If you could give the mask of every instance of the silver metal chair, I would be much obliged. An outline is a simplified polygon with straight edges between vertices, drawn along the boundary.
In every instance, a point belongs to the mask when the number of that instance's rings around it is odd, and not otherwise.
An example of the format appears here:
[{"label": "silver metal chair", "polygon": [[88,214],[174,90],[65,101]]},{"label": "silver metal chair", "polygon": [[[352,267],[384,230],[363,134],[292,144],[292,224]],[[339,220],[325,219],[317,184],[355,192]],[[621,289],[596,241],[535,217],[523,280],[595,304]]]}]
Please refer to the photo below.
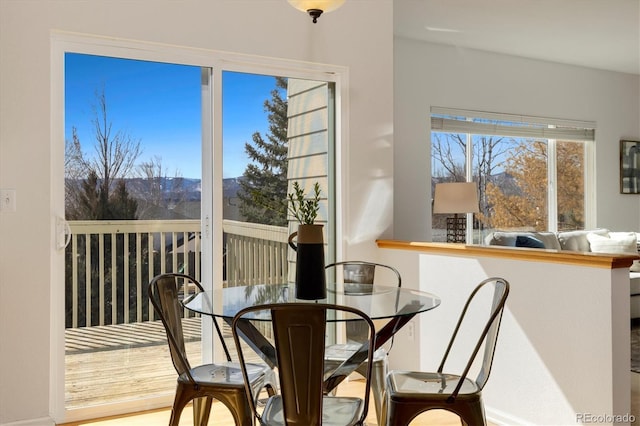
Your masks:
[{"label": "silver metal chair", "polygon": [[[315,303],[283,303],[279,304],[259,305],[243,309],[236,314],[232,323],[232,332],[244,374],[246,391],[255,416],[261,425],[272,426],[276,425],[291,426],[332,426],[363,425],[368,411],[371,375],[371,368],[375,342],[375,328],[370,318],[357,309],[345,306]],[[365,386],[363,398],[324,395],[324,356],[327,315],[350,315],[350,319],[364,322],[368,327],[368,335],[364,343],[367,350],[367,369],[365,373]],[[263,411],[259,413],[254,402],[255,392],[249,380],[250,376],[245,368],[245,357],[241,338],[246,329],[246,323],[262,315],[271,318],[274,348],[262,348],[270,351],[275,349],[279,376],[280,394],[269,397]]]},{"label": "silver metal chair", "polygon": [[[396,285],[401,288],[402,281],[400,273],[393,267],[378,263],[363,261],[342,261],[326,265],[324,269],[328,271],[335,270],[336,275],[340,273],[345,284],[365,284],[365,286],[354,286],[353,291],[366,291],[366,285],[374,285],[376,273],[382,271],[378,276],[382,275],[385,280],[379,283],[386,285]],[[335,344],[327,347],[325,357],[326,366],[330,369],[334,369],[343,362],[358,349],[358,345],[353,343],[353,339],[361,334],[364,324],[356,322],[346,323],[346,336],[347,342],[342,344]],[[372,389],[377,418],[380,419],[385,379],[388,369],[388,360],[387,356],[393,344],[393,337],[390,344],[387,348],[383,347],[375,351],[372,369]],[[362,374],[368,367],[363,363],[356,371]],[[345,292],[349,290],[345,287]]]},{"label": "silver metal chair", "polygon": [[[182,324],[182,316],[183,308],[180,303],[181,297],[191,291],[203,291],[202,286],[193,278],[187,275],[174,273],[168,273],[154,277],[148,287],[148,295],[154,309],[164,326],[170,350],[172,361],[178,375],[176,392],[169,422],[170,426],[177,426],[182,412],[189,401],[194,400],[194,425],[206,426],[208,422],[212,403],[214,398],[222,403],[230,410],[237,425],[252,425],[253,416],[250,405],[246,398],[243,376],[239,364],[231,362],[231,358],[216,320],[213,320],[228,362],[220,364],[208,364],[192,367],[187,359]],[[273,395],[275,384],[275,373],[268,367],[256,364],[250,364],[245,367],[252,387],[257,395],[264,387]]]},{"label": "silver metal chair", "polygon": [[[481,396],[481,392],[488,379],[492,365],[498,333],[505,304],[509,291],[509,284],[505,279],[493,277],[482,281],[473,291],[466,302],[437,372],[392,371],[387,375],[382,417],[382,424],[389,426],[400,426],[407,425],[417,416],[423,412],[433,409],[443,409],[457,414],[461,419],[462,424],[474,426],[487,425]],[[486,285],[488,292],[490,285],[494,283],[492,301],[487,320],[482,329],[462,374],[445,373],[444,368],[469,307],[478,305],[477,296]],[[477,377],[473,380],[467,376],[480,350],[484,344],[484,354]],[[478,322],[475,318],[466,322]]]}]

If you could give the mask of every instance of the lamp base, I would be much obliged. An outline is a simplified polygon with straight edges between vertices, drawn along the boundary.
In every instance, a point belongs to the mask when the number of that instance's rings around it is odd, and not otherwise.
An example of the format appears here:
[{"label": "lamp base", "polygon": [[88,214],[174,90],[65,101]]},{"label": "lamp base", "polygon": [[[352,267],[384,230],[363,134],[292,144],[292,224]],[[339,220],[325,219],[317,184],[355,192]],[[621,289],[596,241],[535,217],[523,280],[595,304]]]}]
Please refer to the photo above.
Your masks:
[{"label": "lamp base", "polygon": [[466,243],[466,217],[455,214],[455,217],[447,217],[447,243]]}]

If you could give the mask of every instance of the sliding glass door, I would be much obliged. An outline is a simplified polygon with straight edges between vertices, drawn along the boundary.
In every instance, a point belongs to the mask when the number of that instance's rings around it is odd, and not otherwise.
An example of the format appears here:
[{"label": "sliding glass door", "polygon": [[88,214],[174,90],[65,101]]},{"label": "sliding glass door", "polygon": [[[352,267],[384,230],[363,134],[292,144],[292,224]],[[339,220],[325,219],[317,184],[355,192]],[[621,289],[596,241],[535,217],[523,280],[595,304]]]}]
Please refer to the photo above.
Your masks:
[{"label": "sliding glass door", "polygon": [[[297,224],[287,215],[286,198],[295,180],[308,190],[317,181],[323,189],[319,221],[325,225],[326,260],[334,258],[336,238],[335,199],[336,71],[325,73],[272,60],[249,66],[250,58],[221,60],[222,54],[195,52],[188,64],[180,63],[186,56],[167,53],[158,48],[126,42],[121,46],[107,46],[71,36],[54,42],[54,62],[61,71],[61,90],[53,90],[53,101],[64,113],[56,114],[61,139],[52,170],[54,199],[64,199],[64,220],[55,222],[57,236],[66,225],[66,239],[61,237],[53,259],[65,260],[52,284],[60,295],[52,304],[53,332],[60,345],[53,354],[52,395],[65,395],[53,405],[56,422],[67,422],[171,405],[175,388],[175,375],[163,329],[148,302],[147,284],[155,275],[166,272],[184,272],[200,280],[205,288],[291,281],[295,255],[285,242]],[[221,352],[213,337],[211,320],[185,312],[183,322],[192,364],[214,361]]]}]

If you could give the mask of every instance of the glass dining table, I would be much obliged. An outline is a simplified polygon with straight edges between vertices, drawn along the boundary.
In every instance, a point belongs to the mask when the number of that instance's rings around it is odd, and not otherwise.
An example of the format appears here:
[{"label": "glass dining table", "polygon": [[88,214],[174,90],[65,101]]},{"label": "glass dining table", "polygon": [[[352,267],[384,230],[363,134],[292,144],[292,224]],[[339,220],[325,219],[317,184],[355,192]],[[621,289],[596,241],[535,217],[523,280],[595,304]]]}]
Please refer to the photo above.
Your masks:
[{"label": "glass dining table", "polygon": [[[348,283],[335,283],[327,282],[327,298],[319,300],[304,300],[295,298],[295,284],[268,284],[220,288],[187,296],[182,302],[186,309],[207,316],[220,318],[230,325],[235,314],[245,307],[264,304],[285,303],[325,303],[350,306],[361,310],[373,320],[387,320],[382,327],[376,329],[376,340],[375,349],[379,348],[392,338],[394,334],[418,314],[436,308],[440,303],[440,298],[433,294],[412,289],[393,286]],[[241,325],[242,338],[272,368],[277,366],[275,350],[267,338],[258,329],[252,321],[271,321],[268,316],[261,315],[249,319]],[[364,346],[355,352],[325,380],[325,392],[330,392],[362,363],[366,358],[368,348]],[[327,322],[333,322],[354,320],[328,313]]]}]

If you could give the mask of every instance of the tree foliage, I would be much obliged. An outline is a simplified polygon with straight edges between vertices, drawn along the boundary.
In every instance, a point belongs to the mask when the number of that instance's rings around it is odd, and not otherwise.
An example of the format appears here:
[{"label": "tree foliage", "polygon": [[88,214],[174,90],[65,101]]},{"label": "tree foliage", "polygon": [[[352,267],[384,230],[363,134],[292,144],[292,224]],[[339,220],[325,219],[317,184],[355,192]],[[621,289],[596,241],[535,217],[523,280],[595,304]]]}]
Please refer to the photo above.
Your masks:
[{"label": "tree foliage", "polygon": [[584,147],[582,144],[569,142],[557,142],[557,161],[559,165],[559,170],[557,178],[558,184],[558,226],[559,230],[584,229]]},{"label": "tree foliage", "polygon": [[240,213],[249,222],[283,226],[287,224],[287,162],[288,146],[287,133],[288,119],[287,115],[288,101],[283,95],[287,85],[287,79],[280,77],[276,77],[276,88],[271,91],[271,99],[264,102],[264,109],[268,112],[269,130],[265,138],[257,131],[252,136],[252,143],[245,143],[245,151],[251,161],[247,166],[240,182],[241,188],[238,194],[240,201]]},{"label": "tree foliage", "polygon": [[[510,188],[491,182],[486,186],[486,197],[489,214],[480,217],[487,227],[494,228],[533,228],[539,231],[548,231],[548,144],[544,141],[520,142],[505,163],[505,171],[514,181],[516,187]],[[558,142],[556,146],[557,168],[557,185],[558,229],[581,229],[584,225],[584,171],[583,166],[584,150],[582,144],[567,142]]]},{"label": "tree foliage", "polygon": [[[432,156],[436,162],[439,169],[435,174],[451,182],[466,182],[466,166],[465,162],[467,146],[466,135],[445,133],[435,133],[432,143]],[[473,138],[473,172],[474,180],[483,176],[491,176],[495,170],[503,166],[505,156],[513,145],[510,139],[502,137],[480,135]]]},{"label": "tree foliage", "polygon": [[532,227],[540,231],[547,230],[547,143],[536,141],[531,144],[525,142],[518,145],[506,161],[505,171],[515,182],[517,186],[516,191],[508,191],[492,182],[487,183],[486,192],[487,206],[491,216],[484,216],[485,224],[492,228]]},{"label": "tree foliage", "polygon": [[148,215],[153,216],[154,210],[159,211],[165,211],[173,209],[175,206],[186,201],[186,189],[184,183],[184,179],[177,169],[172,177],[169,177],[169,172],[162,162],[162,157],[155,156],[149,160],[141,162],[137,168],[137,174],[142,180],[140,190],[144,192],[143,196],[138,198],[138,217],[144,218]]},{"label": "tree foliage", "polygon": [[120,130],[114,132],[108,114],[106,95],[103,88],[102,92],[96,94],[97,104],[94,108],[93,128],[94,142],[93,146],[94,154],[90,155],[85,152],[75,126],[72,129],[72,141],[66,141],[65,155],[66,198],[65,202],[67,219],[84,220],[136,219],[137,202],[129,196],[124,179],[132,170],[141,152],[140,141],[132,138],[127,132]]}]

